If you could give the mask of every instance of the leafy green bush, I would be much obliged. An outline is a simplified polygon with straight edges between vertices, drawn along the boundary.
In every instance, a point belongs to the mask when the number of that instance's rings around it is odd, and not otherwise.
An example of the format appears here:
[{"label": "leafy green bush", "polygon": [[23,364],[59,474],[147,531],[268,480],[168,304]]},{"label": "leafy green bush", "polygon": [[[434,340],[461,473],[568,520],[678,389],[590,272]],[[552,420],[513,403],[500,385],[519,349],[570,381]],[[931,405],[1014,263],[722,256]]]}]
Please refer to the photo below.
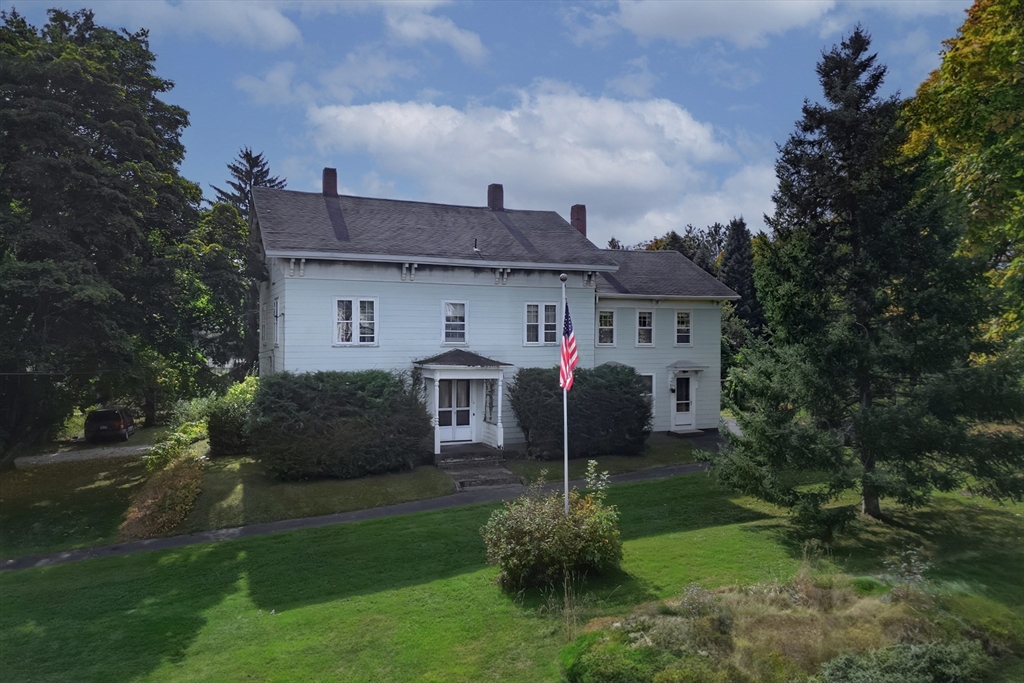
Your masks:
[{"label": "leafy green bush", "polygon": [[176,432],[183,424],[204,422],[208,420],[211,411],[220,399],[216,393],[209,394],[188,400],[181,399],[175,402],[171,408],[167,426]]},{"label": "leafy green bush", "polygon": [[283,479],[326,477],[352,478],[410,468],[430,452],[427,441],[432,432],[429,416],[410,377],[377,370],[354,372],[279,373],[262,378],[256,390],[247,427],[251,453],[274,475]]},{"label": "leafy green bush", "polygon": [[593,471],[595,463],[591,461],[588,477],[592,491],[584,493],[572,489],[569,498],[569,516],[565,516],[563,495],[558,492],[544,492],[539,482],[529,487],[524,495],[492,513],[487,523],[481,530],[486,546],[488,561],[500,567],[499,581],[505,588],[514,590],[554,584],[570,574],[584,574],[617,567],[622,558],[622,547],[618,526],[618,510],[603,503],[606,478],[598,478]]},{"label": "leafy green bush", "polygon": [[622,639],[599,633],[583,635],[573,643],[565,647],[560,654],[560,660],[566,680],[570,683],[651,683],[657,673],[676,661],[668,653],[649,647],[633,647]]},{"label": "leafy green bush", "polygon": [[208,436],[206,422],[201,421],[197,422],[190,422],[179,425],[175,431],[170,432],[163,436],[143,458],[147,470],[151,472],[165,467],[170,463],[189,452],[193,443],[204,439]]},{"label": "leafy green bush", "polygon": [[[580,368],[576,370],[573,388],[568,395],[569,433],[570,458],[607,454],[630,455],[640,454],[651,431],[652,415],[643,380],[632,367],[603,365],[591,370]],[[509,398],[518,423],[523,431],[530,457],[548,459],[562,456],[563,434],[562,392],[558,385],[558,368],[523,368],[518,371],[509,386]]]},{"label": "leafy green bush", "polygon": [[972,683],[983,680],[989,662],[978,643],[971,641],[958,641],[951,643],[934,643],[918,645],[896,645],[858,655],[844,654],[824,664],[818,676],[810,679],[813,683]]},{"label": "leafy green bush", "polygon": [[258,377],[251,376],[229,388],[225,396],[215,402],[209,412],[208,426],[211,456],[218,456],[244,454],[249,452],[249,441],[245,430],[258,384]]}]

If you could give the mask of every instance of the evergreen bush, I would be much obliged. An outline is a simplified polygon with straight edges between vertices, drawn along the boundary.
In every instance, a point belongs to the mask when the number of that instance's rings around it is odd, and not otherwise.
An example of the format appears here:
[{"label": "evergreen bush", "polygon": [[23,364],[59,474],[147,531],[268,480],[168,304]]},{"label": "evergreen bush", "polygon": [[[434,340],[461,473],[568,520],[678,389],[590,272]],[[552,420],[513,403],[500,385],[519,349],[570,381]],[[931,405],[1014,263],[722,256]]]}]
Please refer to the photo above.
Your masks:
[{"label": "evergreen bush", "polygon": [[208,426],[211,456],[219,456],[245,454],[249,452],[249,443],[245,428],[252,405],[259,379],[253,375],[229,388],[225,396],[217,401],[209,411]]},{"label": "evergreen bush", "polygon": [[[619,365],[603,365],[591,370],[576,368],[573,388],[568,395],[569,433],[569,458],[587,457],[606,454],[637,455],[643,452],[644,445],[651,432],[652,413],[644,382],[632,367]],[[550,459],[562,457],[563,433],[562,390],[558,387],[558,368],[523,368],[518,371],[509,386],[510,402],[526,441],[528,455],[533,458]]]},{"label": "evergreen bush", "polygon": [[405,375],[373,370],[354,372],[279,373],[261,378],[255,393],[247,428],[251,454],[263,464],[273,476],[283,479],[297,479],[327,477],[350,478],[411,468],[430,452],[427,445],[432,429],[429,416],[412,379]]},{"label": "evergreen bush", "polygon": [[507,589],[515,590],[556,584],[568,575],[582,575],[617,567],[622,558],[622,546],[618,526],[618,509],[604,504],[604,489],[607,484],[607,475],[596,475],[592,460],[588,472],[588,492],[573,489],[569,496],[569,516],[565,515],[563,493],[543,491],[540,481],[531,485],[524,495],[492,513],[487,523],[481,530],[486,546],[488,561],[500,567],[499,582]]}]

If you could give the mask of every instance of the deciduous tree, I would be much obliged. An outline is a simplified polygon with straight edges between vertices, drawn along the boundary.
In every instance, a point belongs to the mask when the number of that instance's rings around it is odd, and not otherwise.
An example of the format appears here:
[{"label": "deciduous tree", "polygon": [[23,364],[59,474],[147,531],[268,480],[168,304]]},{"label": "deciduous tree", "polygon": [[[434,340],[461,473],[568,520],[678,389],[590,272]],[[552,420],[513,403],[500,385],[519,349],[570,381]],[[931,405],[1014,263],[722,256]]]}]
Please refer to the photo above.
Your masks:
[{"label": "deciduous tree", "polygon": [[[199,188],[181,177],[177,169],[185,151],[179,137],[188,123],[187,112],[160,99],[173,83],[156,75],[146,31],[118,32],[95,25],[92,12],[50,10],[48,23],[38,31],[15,12],[3,13],[0,31],[0,328],[0,372],[61,373],[60,390],[48,393],[59,405],[39,405],[35,415],[20,415],[3,423],[0,450],[38,434],[88,395],[96,378],[129,370],[141,346],[170,354],[191,346],[191,331],[182,324],[183,293],[176,274],[177,246],[193,228],[200,197]],[[4,401],[28,401],[13,384],[6,387]]]}]

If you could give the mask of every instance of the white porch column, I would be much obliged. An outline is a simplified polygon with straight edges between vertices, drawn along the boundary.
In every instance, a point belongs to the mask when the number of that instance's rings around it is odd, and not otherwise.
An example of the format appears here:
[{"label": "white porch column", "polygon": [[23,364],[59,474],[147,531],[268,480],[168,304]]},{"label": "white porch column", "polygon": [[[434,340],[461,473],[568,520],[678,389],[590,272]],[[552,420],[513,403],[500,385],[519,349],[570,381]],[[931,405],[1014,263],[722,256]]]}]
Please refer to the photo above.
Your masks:
[{"label": "white porch column", "polygon": [[441,445],[439,427],[438,409],[439,405],[439,371],[433,372],[433,391],[434,397],[432,421],[434,429],[434,454],[438,456],[441,452]]},{"label": "white porch column", "polygon": [[503,399],[503,381],[504,371],[500,369],[497,380],[497,422],[496,426],[497,438],[497,448],[503,449],[503,425],[502,421]]}]

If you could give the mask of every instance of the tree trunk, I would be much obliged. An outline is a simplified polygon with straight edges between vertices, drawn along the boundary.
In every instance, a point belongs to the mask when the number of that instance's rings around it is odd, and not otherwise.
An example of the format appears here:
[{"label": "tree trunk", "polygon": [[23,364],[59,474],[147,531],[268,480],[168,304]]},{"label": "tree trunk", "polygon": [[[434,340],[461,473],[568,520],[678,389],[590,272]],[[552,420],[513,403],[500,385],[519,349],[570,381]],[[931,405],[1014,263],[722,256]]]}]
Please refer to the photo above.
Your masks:
[{"label": "tree trunk", "polygon": [[[882,514],[880,509],[879,496],[877,490],[874,485],[864,483],[862,487],[862,513],[867,516],[877,520],[882,520]],[[872,463],[872,473],[874,468]]]},{"label": "tree trunk", "polygon": [[157,394],[159,389],[155,387],[148,387],[144,393],[144,403],[143,408],[145,423],[145,427],[149,428],[155,426],[157,419],[156,415],[157,411]]}]

